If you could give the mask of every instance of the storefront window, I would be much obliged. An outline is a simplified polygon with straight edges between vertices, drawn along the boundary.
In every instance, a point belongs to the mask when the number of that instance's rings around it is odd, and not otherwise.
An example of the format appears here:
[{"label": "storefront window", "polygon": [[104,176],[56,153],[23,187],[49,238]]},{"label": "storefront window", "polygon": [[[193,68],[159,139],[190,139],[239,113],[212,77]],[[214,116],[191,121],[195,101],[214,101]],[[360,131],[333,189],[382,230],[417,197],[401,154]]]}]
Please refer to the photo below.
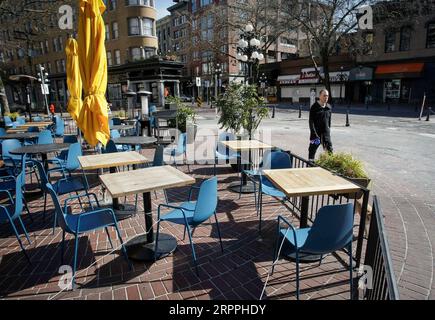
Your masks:
[{"label": "storefront window", "polygon": [[387,99],[398,99],[400,98],[401,86],[401,80],[399,79],[394,79],[396,80],[391,80],[385,81],[384,90],[386,100]]}]

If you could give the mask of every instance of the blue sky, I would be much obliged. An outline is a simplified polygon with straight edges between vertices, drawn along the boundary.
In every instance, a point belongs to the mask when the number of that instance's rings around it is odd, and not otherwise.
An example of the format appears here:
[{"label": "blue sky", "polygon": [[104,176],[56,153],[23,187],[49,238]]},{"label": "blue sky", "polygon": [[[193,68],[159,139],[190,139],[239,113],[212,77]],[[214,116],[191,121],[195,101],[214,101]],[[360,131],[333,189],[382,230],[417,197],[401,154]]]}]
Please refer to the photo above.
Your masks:
[{"label": "blue sky", "polygon": [[167,15],[169,15],[169,12],[165,9],[167,8],[174,4],[175,3],[171,0],[155,0],[157,12],[157,18],[159,19]]}]

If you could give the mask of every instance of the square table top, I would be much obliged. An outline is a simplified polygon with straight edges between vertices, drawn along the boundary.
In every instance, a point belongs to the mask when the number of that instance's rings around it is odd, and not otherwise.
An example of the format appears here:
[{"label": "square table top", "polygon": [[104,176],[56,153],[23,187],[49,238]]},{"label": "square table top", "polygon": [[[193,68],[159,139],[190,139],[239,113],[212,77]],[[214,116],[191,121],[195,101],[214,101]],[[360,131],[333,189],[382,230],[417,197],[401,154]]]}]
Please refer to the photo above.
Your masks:
[{"label": "square table top", "polygon": [[277,169],[265,170],[263,172],[266,177],[279,189],[289,197],[298,196],[305,196],[344,193],[354,193],[362,189],[359,186],[341,177],[334,174],[329,171],[319,167],[309,167],[307,168]]},{"label": "square table top", "polygon": [[130,151],[128,152],[122,152],[102,154],[89,155],[83,156],[79,156],[78,159],[82,169],[87,170],[107,168],[128,165],[138,164],[148,162],[150,160],[139,153],[134,151]]},{"label": "square table top", "polygon": [[160,166],[158,167],[151,167],[142,169],[103,175],[99,177],[105,187],[109,192],[113,198],[117,198],[128,195],[149,192],[155,190],[191,185],[195,183],[195,179],[188,175],[171,166]]},{"label": "square table top", "polygon": [[220,141],[218,142],[226,146],[234,151],[242,151],[254,149],[271,149],[274,147],[257,140],[230,140],[228,141]]}]

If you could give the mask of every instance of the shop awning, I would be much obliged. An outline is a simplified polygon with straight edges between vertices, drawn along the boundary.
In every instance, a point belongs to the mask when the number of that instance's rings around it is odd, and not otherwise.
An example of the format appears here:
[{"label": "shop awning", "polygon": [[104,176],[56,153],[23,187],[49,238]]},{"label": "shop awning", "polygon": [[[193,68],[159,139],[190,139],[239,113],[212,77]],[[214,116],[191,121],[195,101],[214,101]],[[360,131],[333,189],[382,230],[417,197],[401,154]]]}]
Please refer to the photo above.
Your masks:
[{"label": "shop awning", "polygon": [[420,77],[423,71],[424,67],[424,63],[403,63],[401,64],[397,64],[379,65],[377,68],[375,73],[377,78],[401,78]]}]

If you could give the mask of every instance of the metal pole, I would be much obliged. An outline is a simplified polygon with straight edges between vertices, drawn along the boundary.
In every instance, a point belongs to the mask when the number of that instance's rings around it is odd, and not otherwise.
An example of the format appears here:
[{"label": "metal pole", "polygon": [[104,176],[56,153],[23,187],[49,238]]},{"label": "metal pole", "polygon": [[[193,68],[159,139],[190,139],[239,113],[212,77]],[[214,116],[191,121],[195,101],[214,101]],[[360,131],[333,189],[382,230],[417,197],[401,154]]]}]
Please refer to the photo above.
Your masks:
[{"label": "metal pole", "polygon": [[349,119],[349,107],[348,105],[346,112],[346,127],[349,127],[350,126]]},{"label": "metal pole", "polygon": [[301,104],[299,104],[299,114],[298,118],[301,118],[302,108]]},{"label": "metal pole", "polygon": [[431,107],[428,107],[428,109],[426,121],[430,121]]}]

